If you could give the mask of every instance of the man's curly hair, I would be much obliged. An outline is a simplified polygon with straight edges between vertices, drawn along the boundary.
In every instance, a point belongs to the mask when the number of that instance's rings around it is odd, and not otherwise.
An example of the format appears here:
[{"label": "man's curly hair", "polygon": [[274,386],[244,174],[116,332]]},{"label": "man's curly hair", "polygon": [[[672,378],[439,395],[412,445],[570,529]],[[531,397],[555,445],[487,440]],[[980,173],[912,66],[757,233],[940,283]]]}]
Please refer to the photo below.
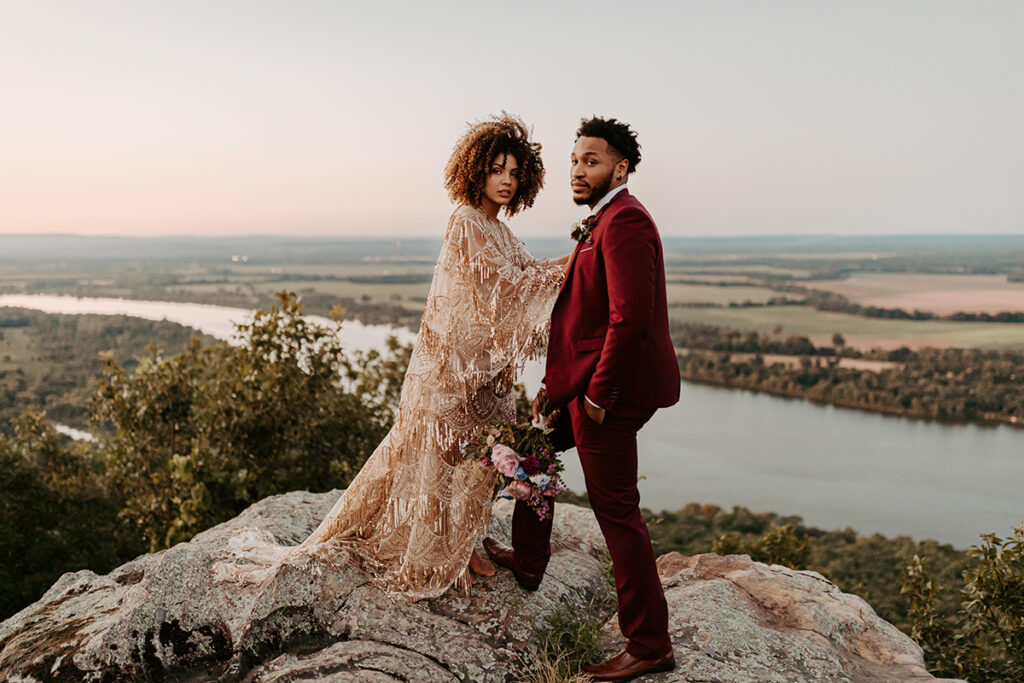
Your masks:
[{"label": "man's curly hair", "polygon": [[629,161],[627,174],[633,173],[641,160],[640,146],[637,140],[637,133],[631,129],[629,125],[614,118],[606,119],[595,116],[589,119],[583,119],[575,137],[591,137],[600,138],[606,141],[610,148],[621,157]]},{"label": "man's curly hair", "polygon": [[482,199],[485,185],[492,162],[501,154],[512,155],[518,163],[518,188],[511,200],[504,208],[507,215],[511,216],[525,208],[531,207],[544,182],[544,169],[540,154],[541,145],[530,140],[529,130],[520,118],[502,112],[502,114],[470,125],[468,130],[456,143],[445,169],[444,184],[452,200],[478,206]]}]

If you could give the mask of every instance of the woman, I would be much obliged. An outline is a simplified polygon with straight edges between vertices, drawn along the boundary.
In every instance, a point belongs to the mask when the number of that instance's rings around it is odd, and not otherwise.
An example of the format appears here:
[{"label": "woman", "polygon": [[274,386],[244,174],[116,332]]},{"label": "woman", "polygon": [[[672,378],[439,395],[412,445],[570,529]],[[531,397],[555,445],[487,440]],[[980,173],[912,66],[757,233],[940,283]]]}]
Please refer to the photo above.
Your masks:
[{"label": "woman", "polygon": [[569,257],[535,260],[498,216],[502,209],[510,216],[532,205],[545,177],[538,144],[531,142],[525,125],[517,118],[505,114],[471,126],[456,144],[445,171],[445,185],[452,200],[460,203],[450,219],[403,387],[394,426],[316,530],[299,546],[289,549],[268,545],[268,534],[250,530],[231,543],[237,552],[257,561],[257,566],[220,565],[220,575],[244,581],[260,580],[269,573],[265,566],[300,553],[330,556],[343,549],[355,551],[382,589],[414,599],[437,597],[454,584],[469,586],[468,568],[489,576],[495,568],[475,554],[476,541],[489,522],[495,475],[462,456],[459,445],[479,429],[514,414],[513,383],[522,361],[545,352],[550,314]]}]

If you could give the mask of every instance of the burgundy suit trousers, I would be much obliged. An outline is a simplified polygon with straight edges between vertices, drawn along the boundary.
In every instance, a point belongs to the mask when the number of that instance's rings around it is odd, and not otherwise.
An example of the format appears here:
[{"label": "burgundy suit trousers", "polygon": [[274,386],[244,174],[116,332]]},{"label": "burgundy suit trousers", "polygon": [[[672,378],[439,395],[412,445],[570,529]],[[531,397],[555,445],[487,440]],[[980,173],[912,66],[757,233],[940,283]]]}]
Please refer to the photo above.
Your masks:
[{"label": "burgundy suit trousers", "polygon": [[[618,596],[618,616],[620,628],[628,642],[626,650],[639,659],[661,658],[672,651],[668,628],[668,612],[647,527],[640,513],[637,483],[637,432],[653,416],[654,409],[639,409],[617,404],[600,425],[584,414],[580,398],[571,401],[562,419],[570,419],[592,509],[603,533],[612,559]],[[517,559],[525,570],[542,574],[550,557],[551,519],[540,521],[533,510],[521,502],[517,502],[513,518],[512,540]]]}]

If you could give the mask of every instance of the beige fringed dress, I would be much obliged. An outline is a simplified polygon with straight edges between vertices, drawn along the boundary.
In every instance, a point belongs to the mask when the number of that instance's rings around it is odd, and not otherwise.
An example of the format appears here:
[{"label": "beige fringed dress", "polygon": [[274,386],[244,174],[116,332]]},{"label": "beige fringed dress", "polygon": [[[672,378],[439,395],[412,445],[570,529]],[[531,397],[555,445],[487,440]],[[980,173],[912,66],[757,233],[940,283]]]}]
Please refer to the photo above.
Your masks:
[{"label": "beige fringed dress", "polygon": [[507,226],[474,207],[462,205],[452,214],[403,386],[395,424],[318,528],[298,547],[273,546],[264,532],[240,533],[230,546],[247,564],[221,564],[217,570],[222,579],[250,582],[264,579],[276,564],[299,554],[327,556],[342,549],[355,551],[382,589],[414,599],[437,597],[455,583],[464,583],[467,564],[476,541],[488,523],[495,476],[462,456],[459,445],[479,428],[514,414],[512,386],[522,362],[546,352],[550,315],[564,272],[555,259],[534,259]]}]

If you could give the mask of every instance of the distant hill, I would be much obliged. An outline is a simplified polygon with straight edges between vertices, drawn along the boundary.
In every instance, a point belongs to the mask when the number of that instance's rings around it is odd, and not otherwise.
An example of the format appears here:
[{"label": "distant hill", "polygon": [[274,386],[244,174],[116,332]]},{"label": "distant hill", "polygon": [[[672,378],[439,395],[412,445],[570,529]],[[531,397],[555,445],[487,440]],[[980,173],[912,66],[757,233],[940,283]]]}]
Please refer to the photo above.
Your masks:
[{"label": "distant hill", "polygon": [[[251,263],[337,263],[370,260],[430,260],[440,252],[440,238],[315,237],[268,236],[208,237],[189,236],[149,238],[123,237],[94,237],[65,234],[45,235],[0,235],[0,263],[59,262],[119,263],[128,262],[175,262],[224,263],[236,258]],[[875,253],[887,255],[990,255],[1004,258],[1015,251],[1024,259],[1024,235],[876,235],[854,236],[824,235],[761,235],[738,237],[684,237],[668,236],[663,239],[666,251],[697,256],[731,255],[772,256],[795,254]],[[524,241],[537,256],[552,256],[564,253],[571,244],[565,237],[529,237]]]}]

